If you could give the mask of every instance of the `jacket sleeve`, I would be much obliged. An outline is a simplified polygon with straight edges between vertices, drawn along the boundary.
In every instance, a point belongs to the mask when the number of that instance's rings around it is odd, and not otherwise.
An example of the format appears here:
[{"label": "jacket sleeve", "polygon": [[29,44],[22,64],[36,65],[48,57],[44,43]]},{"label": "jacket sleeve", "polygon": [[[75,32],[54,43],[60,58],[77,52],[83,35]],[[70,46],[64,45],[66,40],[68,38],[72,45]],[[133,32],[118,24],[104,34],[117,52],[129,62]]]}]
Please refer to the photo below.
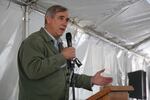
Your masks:
[{"label": "jacket sleeve", "polygon": [[91,82],[91,76],[88,76],[83,74],[79,75],[80,74],[74,74],[75,86],[79,88],[82,88],[92,91],[92,86],[93,86]]},{"label": "jacket sleeve", "polygon": [[[27,41],[26,41],[23,43],[22,44],[19,51],[18,56],[19,62],[18,60],[19,64],[19,67],[21,67],[25,73],[28,78],[31,79],[39,79],[47,76],[48,75],[49,75],[61,69],[60,66],[64,64],[65,64],[66,61],[64,57],[59,53],[57,54],[51,53],[51,55],[45,56],[44,53],[45,52],[44,49],[45,48],[43,43],[37,39],[31,39]],[[51,52],[53,51],[48,51]]]}]

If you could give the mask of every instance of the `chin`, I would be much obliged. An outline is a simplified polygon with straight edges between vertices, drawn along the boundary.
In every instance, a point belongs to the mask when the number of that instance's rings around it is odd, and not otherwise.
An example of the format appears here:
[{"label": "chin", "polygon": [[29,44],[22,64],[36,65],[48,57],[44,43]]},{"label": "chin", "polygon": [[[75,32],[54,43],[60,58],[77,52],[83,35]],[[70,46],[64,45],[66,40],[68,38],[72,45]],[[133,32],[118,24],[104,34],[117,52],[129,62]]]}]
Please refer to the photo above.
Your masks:
[{"label": "chin", "polygon": [[63,35],[63,33],[59,33],[58,36],[59,37]]},{"label": "chin", "polygon": [[63,35],[64,31],[60,31],[62,32],[59,32],[59,35]]}]

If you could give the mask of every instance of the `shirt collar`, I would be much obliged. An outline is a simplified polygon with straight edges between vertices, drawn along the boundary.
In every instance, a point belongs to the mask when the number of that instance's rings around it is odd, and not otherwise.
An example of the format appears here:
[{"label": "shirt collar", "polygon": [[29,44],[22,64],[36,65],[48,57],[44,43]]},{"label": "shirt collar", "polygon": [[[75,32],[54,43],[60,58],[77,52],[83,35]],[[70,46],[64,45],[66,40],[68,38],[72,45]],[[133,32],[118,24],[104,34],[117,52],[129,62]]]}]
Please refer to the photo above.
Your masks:
[{"label": "shirt collar", "polygon": [[44,28],[45,32],[55,41],[57,40]]}]

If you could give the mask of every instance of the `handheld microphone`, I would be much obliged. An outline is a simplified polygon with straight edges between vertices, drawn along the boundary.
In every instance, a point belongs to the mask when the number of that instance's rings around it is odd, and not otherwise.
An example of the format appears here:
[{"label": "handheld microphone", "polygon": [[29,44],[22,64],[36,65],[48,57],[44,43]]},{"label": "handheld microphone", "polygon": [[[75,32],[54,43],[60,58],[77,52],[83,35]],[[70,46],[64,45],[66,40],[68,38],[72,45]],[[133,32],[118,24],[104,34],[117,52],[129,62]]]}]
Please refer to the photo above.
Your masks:
[{"label": "handheld microphone", "polygon": [[[72,36],[70,32],[69,32],[67,33],[66,34],[66,38],[68,47],[72,47]],[[76,64],[79,68],[82,64],[78,59],[79,58],[73,58],[73,62],[76,63]]]},{"label": "handheld microphone", "polygon": [[69,32],[67,33],[66,34],[66,38],[68,47],[72,47],[72,36],[70,32]]}]

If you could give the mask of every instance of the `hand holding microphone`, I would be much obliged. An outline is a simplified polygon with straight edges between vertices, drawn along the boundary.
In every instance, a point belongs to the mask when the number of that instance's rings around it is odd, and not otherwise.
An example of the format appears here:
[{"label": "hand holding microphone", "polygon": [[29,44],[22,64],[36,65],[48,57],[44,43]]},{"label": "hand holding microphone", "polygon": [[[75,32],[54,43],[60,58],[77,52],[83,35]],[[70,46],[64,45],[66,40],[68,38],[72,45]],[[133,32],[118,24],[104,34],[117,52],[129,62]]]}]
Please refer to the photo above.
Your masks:
[{"label": "hand holding microphone", "polygon": [[75,58],[75,48],[71,47],[67,47],[63,49],[61,53],[62,53],[64,57],[68,60],[73,60],[71,59]]},{"label": "hand holding microphone", "polygon": [[64,58],[65,56],[66,58],[66,59],[70,60],[70,61],[75,63],[79,68],[82,64],[75,56],[75,48],[72,47],[72,37],[70,32],[68,32],[67,34],[66,32],[66,37],[68,48],[64,48],[63,52],[61,52],[65,54]]},{"label": "hand holding microphone", "polygon": [[75,49],[76,48],[72,47],[72,41],[71,43],[72,39],[71,33],[66,33],[66,38],[68,47],[64,48],[62,51],[63,56],[68,60],[73,60],[74,57],[75,59]]}]

